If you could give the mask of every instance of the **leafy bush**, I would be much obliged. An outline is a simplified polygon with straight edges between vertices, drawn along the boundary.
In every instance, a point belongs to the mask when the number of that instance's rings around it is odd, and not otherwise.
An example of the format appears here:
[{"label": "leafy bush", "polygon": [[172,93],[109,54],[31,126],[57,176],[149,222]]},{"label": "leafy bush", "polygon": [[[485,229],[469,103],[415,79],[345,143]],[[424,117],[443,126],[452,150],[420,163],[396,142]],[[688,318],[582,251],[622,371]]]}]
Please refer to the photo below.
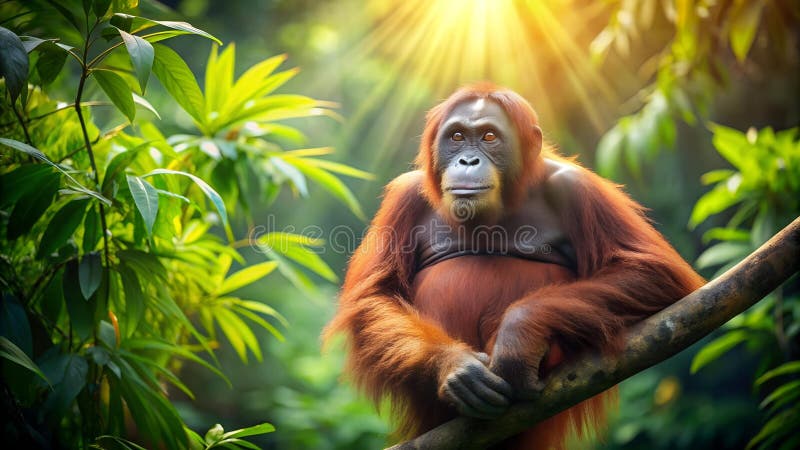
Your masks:
[{"label": "leafy bush", "polygon": [[[354,214],[363,216],[357,200],[336,174],[366,179],[369,174],[319,157],[331,153],[329,148],[296,149],[305,141],[302,132],[278,120],[324,115],[336,117],[331,104],[303,96],[273,93],[296,73],[293,69],[276,72],[286,57],[280,55],[258,63],[235,80],[233,44],[219,52],[217,38],[184,22],[155,20],[135,15],[136,1],[124,0],[10,2],[0,6],[0,74],[4,81],[0,122],[0,162],[0,279],[3,298],[0,319],[4,409],[13,412],[6,425],[6,442],[21,445],[114,448],[139,448],[134,442],[169,448],[253,447],[244,437],[273,431],[269,423],[227,433],[217,424],[202,437],[187,428],[166,394],[168,384],[194,397],[179,376],[185,362],[197,363],[227,380],[214,354],[223,335],[243,361],[264,358],[255,331],[262,329],[279,339],[287,321],[275,310],[262,302],[237,297],[237,290],[277,270],[298,287],[309,291],[315,286],[307,271],[334,282],[335,274],[313,249],[323,241],[293,234],[270,232],[254,240],[236,239],[233,224],[251,225],[249,198],[269,204],[285,185],[305,197],[310,179],[345,203]],[[166,137],[154,120],[160,113],[143,97],[153,75],[194,124],[186,133]],[[215,41],[206,67],[204,92],[182,57],[163,42],[186,34]],[[241,250],[253,245],[269,260],[231,272],[234,262],[245,265]],[[57,81],[76,90],[73,103],[50,98],[46,87]],[[62,30],[62,35],[17,36],[15,29]]]},{"label": "leafy bush", "polygon": [[[717,274],[724,272],[752,252],[800,214],[800,127],[778,132],[768,128],[758,130],[751,128],[745,133],[719,125],[712,125],[713,142],[716,149],[734,168],[710,171],[703,176],[703,183],[715,186],[696,202],[690,221],[690,226],[696,226],[713,216],[735,208],[724,227],[710,228],[704,235],[704,241],[718,241],[699,256],[695,264],[700,269],[721,266]],[[797,448],[800,438],[796,432],[800,422],[800,382],[797,378],[800,373],[800,348],[797,343],[800,336],[800,292],[791,280],[752,308],[727,323],[719,336],[707,344],[696,354],[692,363],[692,372],[701,369],[738,345],[743,344],[758,356],[759,362],[754,389],[765,394],[760,406],[765,412],[767,420],[759,433],[751,439],[748,448]]]}]

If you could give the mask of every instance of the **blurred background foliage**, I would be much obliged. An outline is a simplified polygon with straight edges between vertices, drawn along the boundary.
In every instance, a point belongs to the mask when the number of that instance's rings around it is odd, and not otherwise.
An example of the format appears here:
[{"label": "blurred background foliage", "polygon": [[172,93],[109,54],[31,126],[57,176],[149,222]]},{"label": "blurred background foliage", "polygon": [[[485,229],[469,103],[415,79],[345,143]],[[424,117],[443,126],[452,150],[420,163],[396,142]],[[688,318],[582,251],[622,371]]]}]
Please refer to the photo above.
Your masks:
[{"label": "blurred background foliage", "polygon": [[[241,288],[236,299],[254,299],[286,320],[269,319],[274,329],[255,334],[249,343],[220,338],[216,356],[233,389],[220,376],[193,364],[179,366],[181,379],[196,398],[170,387],[170,399],[187,425],[199,432],[219,422],[232,429],[270,421],[279,431],[251,440],[267,448],[377,448],[384,444],[389,426],[339,378],[341,367],[340,348],[320,354],[318,333],[335,308],[336,283],[388,180],[409,169],[422,131],[424,112],[463,83],[487,78],[517,90],[538,109],[546,139],[582,163],[623,184],[633,197],[648,207],[658,228],[707,278],[737,262],[800,213],[800,53],[800,7],[792,0],[607,0],[464,0],[398,1],[314,0],[143,1],[132,14],[163,20],[186,20],[224,42],[222,48],[195,36],[176,37],[168,43],[195,74],[205,104],[174,101],[165,82],[149,84],[146,97],[160,118],[139,107],[135,127],[123,127],[124,116],[99,107],[91,110],[105,133],[120,125],[129,149],[153,140],[164,153],[191,151],[194,172],[217,191],[231,217],[230,228],[216,226],[213,233],[223,240],[257,238],[257,247],[236,247],[244,264],[277,264],[280,273]],[[619,412],[601,448],[798,448],[800,293],[796,278],[689,350],[623,383]],[[304,120],[288,114],[243,118],[239,101],[264,101],[259,88],[236,86],[249,68],[282,64],[286,80],[278,95],[302,94],[291,98]],[[73,46],[82,39],[47,1],[34,16],[16,16],[24,2],[0,3],[0,25],[20,35],[57,38]],[[75,98],[76,67],[48,72],[57,56],[43,51],[32,64],[33,83],[47,86],[30,97]],[[110,54],[107,61],[135,88],[138,76],[124,51]],[[3,109],[3,137],[25,140],[10,110]],[[269,245],[281,236],[271,232],[304,235],[285,247]],[[211,308],[194,323],[214,331],[210,320],[220,320]],[[222,258],[212,272],[225,276],[231,262]],[[258,346],[262,361],[240,364]],[[97,88],[90,88],[89,99],[106,100]],[[179,273],[189,265],[175,260],[172,272]],[[208,111],[227,111],[228,117],[208,117]],[[76,132],[62,125],[62,140]],[[3,148],[3,173],[9,163]],[[223,296],[220,310],[231,306]]]}]

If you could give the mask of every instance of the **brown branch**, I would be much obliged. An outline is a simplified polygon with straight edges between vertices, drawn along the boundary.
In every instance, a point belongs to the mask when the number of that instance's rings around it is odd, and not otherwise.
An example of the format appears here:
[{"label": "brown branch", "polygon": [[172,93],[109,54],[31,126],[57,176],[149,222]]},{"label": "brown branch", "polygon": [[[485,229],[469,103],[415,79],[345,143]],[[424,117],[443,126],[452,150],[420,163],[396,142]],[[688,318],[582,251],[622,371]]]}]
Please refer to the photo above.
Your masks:
[{"label": "brown branch", "polygon": [[545,419],[609,388],[629,377],[682,351],[754,304],[800,270],[800,216],[743,261],[706,285],[664,310],[641,322],[628,332],[624,349],[619,355],[606,355],[590,354],[553,372],[545,381],[547,385],[536,402],[514,404],[502,417],[489,421],[458,417],[412,440],[390,447],[395,450],[422,449],[430,450],[486,448],[520,432]]}]

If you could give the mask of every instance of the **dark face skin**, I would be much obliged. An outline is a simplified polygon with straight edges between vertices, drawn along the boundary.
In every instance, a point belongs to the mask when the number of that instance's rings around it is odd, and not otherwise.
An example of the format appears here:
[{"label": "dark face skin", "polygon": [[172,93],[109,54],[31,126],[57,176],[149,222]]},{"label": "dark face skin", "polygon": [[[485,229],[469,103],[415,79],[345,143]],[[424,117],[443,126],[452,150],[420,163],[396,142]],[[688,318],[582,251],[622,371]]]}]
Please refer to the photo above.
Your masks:
[{"label": "dark face skin", "polygon": [[502,195],[503,181],[508,179],[520,168],[519,140],[514,126],[502,107],[490,100],[476,99],[463,102],[456,106],[440,125],[438,137],[437,170],[441,172],[443,205],[452,212],[456,210],[463,211],[456,216],[488,220],[496,217],[502,209]]}]

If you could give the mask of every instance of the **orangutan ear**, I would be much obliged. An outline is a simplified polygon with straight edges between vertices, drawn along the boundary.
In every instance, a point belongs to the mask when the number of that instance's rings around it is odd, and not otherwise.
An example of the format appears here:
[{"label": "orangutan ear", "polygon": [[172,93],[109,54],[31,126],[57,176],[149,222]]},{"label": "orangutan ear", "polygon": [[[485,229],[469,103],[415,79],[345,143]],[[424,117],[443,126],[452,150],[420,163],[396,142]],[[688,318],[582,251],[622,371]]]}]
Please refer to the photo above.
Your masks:
[{"label": "orangutan ear", "polygon": [[533,147],[533,152],[537,154],[541,152],[543,140],[542,129],[537,125],[533,125],[533,140],[532,144],[534,148]]}]

